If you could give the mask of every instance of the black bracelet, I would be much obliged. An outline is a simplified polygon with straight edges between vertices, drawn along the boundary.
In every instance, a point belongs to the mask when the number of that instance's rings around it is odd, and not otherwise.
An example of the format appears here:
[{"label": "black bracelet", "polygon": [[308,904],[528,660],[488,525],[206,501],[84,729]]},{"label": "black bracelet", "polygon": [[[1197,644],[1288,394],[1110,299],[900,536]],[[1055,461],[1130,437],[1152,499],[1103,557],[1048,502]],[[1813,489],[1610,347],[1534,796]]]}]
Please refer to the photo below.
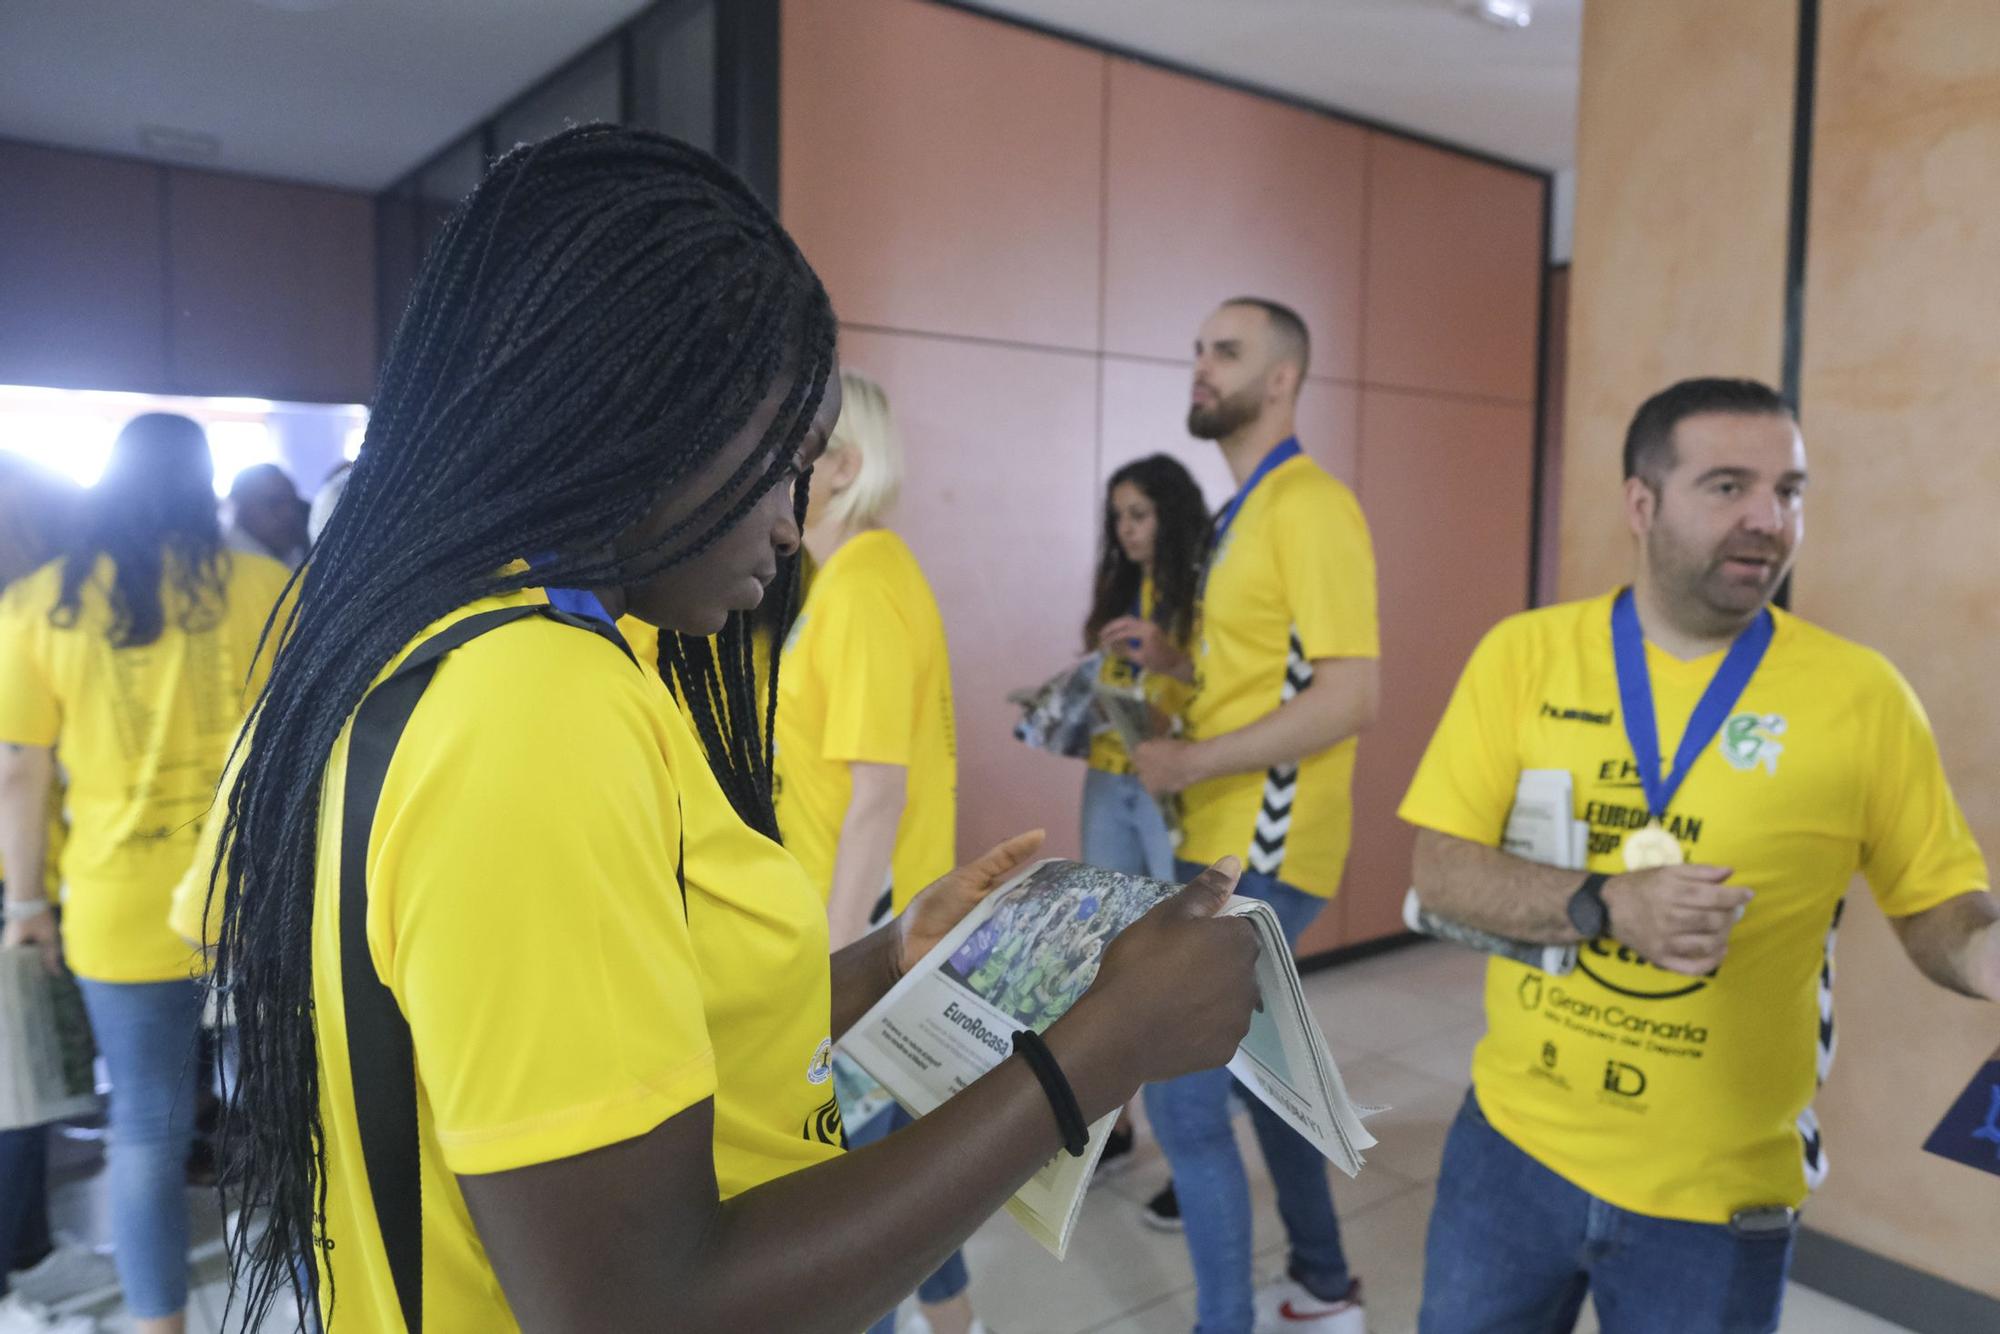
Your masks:
[{"label": "black bracelet", "polygon": [[1013,1035],[1013,1051],[1024,1058],[1041,1084],[1054,1112],[1065,1150],[1074,1157],[1082,1157],[1088,1149],[1089,1128],[1073,1090],[1055,1058],[1039,1035],[1029,1030],[1020,1030]]}]

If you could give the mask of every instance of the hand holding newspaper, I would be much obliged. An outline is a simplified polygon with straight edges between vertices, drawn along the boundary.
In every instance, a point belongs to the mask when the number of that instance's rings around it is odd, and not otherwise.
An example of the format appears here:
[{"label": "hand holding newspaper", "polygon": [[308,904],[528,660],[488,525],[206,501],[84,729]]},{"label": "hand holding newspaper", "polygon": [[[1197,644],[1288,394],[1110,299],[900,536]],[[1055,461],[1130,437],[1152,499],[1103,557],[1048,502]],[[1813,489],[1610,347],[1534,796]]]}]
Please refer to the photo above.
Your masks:
[{"label": "hand holding newspaper", "polygon": [[[1524,770],[1518,780],[1516,797],[1502,838],[1501,849],[1514,856],[1563,869],[1583,870],[1587,863],[1589,824],[1573,817],[1573,776],[1566,770]],[[1404,923],[1412,931],[1513,960],[1558,977],[1575,971],[1578,955],[1577,947],[1524,941],[1494,934],[1438,915],[1423,907],[1413,887],[1405,896]]]},{"label": "hand holding newspaper", "polygon": [[[915,1115],[926,1114],[1009,1057],[1016,1030],[1044,1031],[1084,995],[1110,940],[1180,887],[1066,861],[1042,861],[993,892],[862,1018],[842,1041],[843,1051]],[[1249,1090],[1352,1177],[1362,1165],[1361,1151],[1373,1145],[1306,1003],[1291,953],[1274,912],[1259,900],[1231,898],[1219,915],[1243,917],[1256,931],[1261,949],[1256,972],[1262,1007],[1228,1067]],[[1084,1156],[1057,1155],[1009,1201],[1009,1213],[1061,1259],[1114,1115],[1095,1124]]]}]

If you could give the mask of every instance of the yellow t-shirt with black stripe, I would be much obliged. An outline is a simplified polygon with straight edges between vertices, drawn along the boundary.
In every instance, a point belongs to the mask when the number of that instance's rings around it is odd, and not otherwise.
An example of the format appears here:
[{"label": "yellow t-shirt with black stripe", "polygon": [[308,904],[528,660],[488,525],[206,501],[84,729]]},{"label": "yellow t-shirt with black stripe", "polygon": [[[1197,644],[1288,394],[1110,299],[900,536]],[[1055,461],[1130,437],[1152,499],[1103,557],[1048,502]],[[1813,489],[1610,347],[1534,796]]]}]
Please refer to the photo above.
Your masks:
[{"label": "yellow t-shirt with black stripe", "polygon": [[785,840],[824,899],[831,891],[840,832],[852,799],[852,763],[898,765],[907,769],[906,798],[891,863],[892,908],[899,912],[919,891],[955,867],[957,764],[954,709],[946,635],[935,599],[913,554],[900,537],[884,529],[855,535],[834,552],[815,577],[781,656],[776,731],[777,814]]},{"label": "yellow t-shirt with black stripe", "polygon": [[0,604],[0,741],[57,748],[65,774],[69,830],[60,852],[66,962],[78,975],[99,981],[137,983],[186,978],[199,962],[167,922],[172,893],[196,854],[197,823],[211,802],[230,743],[268,673],[271,653],[256,654],[267,620],[290,576],[285,567],[260,555],[224,553],[224,604],[191,632],[180,625],[183,602],[166,580],[164,629],[150,645],[113,649],[109,639],[112,562],[102,556],[83,588],[75,623],[57,626],[48,615],[58,602],[63,564],[54,562],[10,586]]},{"label": "yellow t-shirt with black stripe", "polygon": [[[1297,456],[1274,468],[1247,497],[1210,562],[1196,630],[1194,691],[1185,711],[1186,735],[1198,741],[1238,730],[1270,714],[1309,680],[1311,660],[1329,658],[1379,657],[1375,564],[1368,526],[1354,493],[1307,456]],[[1351,737],[1289,769],[1233,774],[1194,785],[1183,794],[1185,838],[1177,856],[1204,864],[1232,854],[1247,866],[1321,898],[1337,891],[1352,837],[1351,789],[1357,742]]]},{"label": "yellow t-shirt with black stripe", "polygon": [[[1473,1058],[1479,1105],[1496,1128],[1551,1170],[1610,1203],[1642,1214],[1715,1224],[1748,1207],[1799,1204],[1826,1165],[1810,1103],[1832,1057],[1831,941],[1840,906],[1858,870],[1890,917],[1914,914],[1988,884],[1986,865],[1952,794],[1923,708],[1896,669],[1878,654],[1778,610],[1773,642],[1718,736],[1699,757],[1665,814],[1692,862],[1734,868],[1730,882],[1755,892],[1717,973],[1698,979],[1657,968],[1613,940],[1585,945],[1577,972],[1558,978],[1497,958],[1489,966],[1486,999],[1489,1032]],[[1570,772],[1577,816],[1590,824],[1590,870],[1620,873],[1624,839],[1649,818],[1621,713],[1607,596],[1516,615],[1490,632],[1471,657],[1400,810],[1409,823],[1474,842],[1497,846],[1523,769]],[[1720,664],[1721,653],[1685,663],[1647,644],[1661,753],[1669,764],[1692,711]]]},{"label": "yellow t-shirt with black stripe", "polygon": [[[1133,662],[1115,653],[1105,652],[1098,678],[1100,683],[1126,692],[1141,691],[1150,705],[1168,719],[1177,719],[1186,703],[1191,688],[1167,674],[1146,672]],[[1124,740],[1115,728],[1108,728],[1093,735],[1087,763],[1091,768],[1114,774],[1129,774],[1134,769]],[[1151,619],[1155,609],[1155,588],[1152,579],[1142,580],[1137,614],[1143,619]]]},{"label": "yellow t-shirt with black stripe", "polygon": [[[368,850],[370,956],[411,1026],[418,1086],[426,1327],[436,1334],[517,1329],[455,1179],[558,1160],[642,1135],[704,1099],[715,1100],[715,1173],[724,1198],[837,1155],[840,1134],[830,1075],[830,973],[824,907],[790,855],[737,820],[671,697],[604,637],[536,617],[492,630],[445,657],[413,714],[387,772]],[[343,1015],[339,950],[339,849],[349,733],[343,731],[325,768],[312,944],[322,1113],[327,1141],[327,1228],[342,1329],[391,1330],[401,1324],[359,1148]],[[409,648],[471,613],[544,600],[527,591],[473,603],[425,630]]]}]

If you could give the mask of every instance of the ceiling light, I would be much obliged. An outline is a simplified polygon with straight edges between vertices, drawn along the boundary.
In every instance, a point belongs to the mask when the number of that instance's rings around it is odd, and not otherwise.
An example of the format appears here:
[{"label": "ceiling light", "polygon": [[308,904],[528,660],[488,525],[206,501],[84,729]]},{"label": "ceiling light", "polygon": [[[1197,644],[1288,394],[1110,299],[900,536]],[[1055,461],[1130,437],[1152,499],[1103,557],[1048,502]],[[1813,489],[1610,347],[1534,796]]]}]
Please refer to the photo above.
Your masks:
[{"label": "ceiling light", "polygon": [[1532,0],[1465,0],[1464,7],[1470,15],[1497,26],[1516,29],[1528,27],[1532,21]]}]

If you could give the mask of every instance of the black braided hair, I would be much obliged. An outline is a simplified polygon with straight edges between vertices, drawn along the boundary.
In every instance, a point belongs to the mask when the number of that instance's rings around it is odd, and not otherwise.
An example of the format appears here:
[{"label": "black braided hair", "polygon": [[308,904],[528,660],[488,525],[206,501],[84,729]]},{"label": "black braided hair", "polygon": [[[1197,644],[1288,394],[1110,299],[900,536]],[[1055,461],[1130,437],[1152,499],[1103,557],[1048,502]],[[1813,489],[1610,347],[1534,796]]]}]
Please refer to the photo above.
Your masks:
[{"label": "black braided hair", "polygon": [[121,429],[102,477],[83,499],[81,522],[63,561],[59,597],[49,616],[57,625],[74,626],[80,613],[83,589],[103,556],[112,564],[109,639],[114,648],[135,648],[156,642],[165,629],[168,612],[162,589],[172,584],[175,624],[193,634],[217,626],[225,606],[228,562],[216,513],[212,459],[204,431],[195,421],[177,414],[147,413],[135,417]]},{"label": "black braided hair", "polygon": [[1170,455],[1158,454],[1130,462],[1114,473],[1105,487],[1104,518],[1098,564],[1093,583],[1092,606],[1084,628],[1085,648],[1096,649],[1100,631],[1112,620],[1131,614],[1139,595],[1145,571],[1127,557],[1119,541],[1112,495],[1121,484],[1131,483],[1152,502],[1157,519],[1153,561],[1155,587],[1152,617],[1176,644],[1185,646],[1192,635],[1202,568],[1207,558],[1211,523],[1202,492],[1187,469]]},{"label": "black braided hair", "polygon": [[[266,627],[281,646],[253,717],[240,777],[228,796],[223,859],[208,905],[219,918],[215,982],[234,1001],[242,1070],[225,1100],[225,1188],[269,1214],[264,1233],[230,1238],[243,1324],[258,1327],[298,1270],[300,1326],[319,1299],[327,1185],[314,1030],[311,943],[322,774],[337,736],[380,670],[426,626],[472,600],[534,585],[593,588],[629,586],[704,551],[794,470],[833,365],[836,324],[824,288],[769,210],[716,159],[663,135],[590,124],[509,152],[452,215],[419,274],[385,362],[374,410],[342,501],[296,580],[298,598],[286,624]],[[690,707],[717,775],[746,822],[772,833],[770,746],[736,721],[754,717],[746,619],[735,615],[712,649],[700,636],[670,636],[676,675],[705,685]],[[781,392],[775,415],[753,452],[696,512],[635,554],[620,557],[612,545],[748,427],[754,409]],[[510,561],[532,555],[535,572],[510,571]]]}]

